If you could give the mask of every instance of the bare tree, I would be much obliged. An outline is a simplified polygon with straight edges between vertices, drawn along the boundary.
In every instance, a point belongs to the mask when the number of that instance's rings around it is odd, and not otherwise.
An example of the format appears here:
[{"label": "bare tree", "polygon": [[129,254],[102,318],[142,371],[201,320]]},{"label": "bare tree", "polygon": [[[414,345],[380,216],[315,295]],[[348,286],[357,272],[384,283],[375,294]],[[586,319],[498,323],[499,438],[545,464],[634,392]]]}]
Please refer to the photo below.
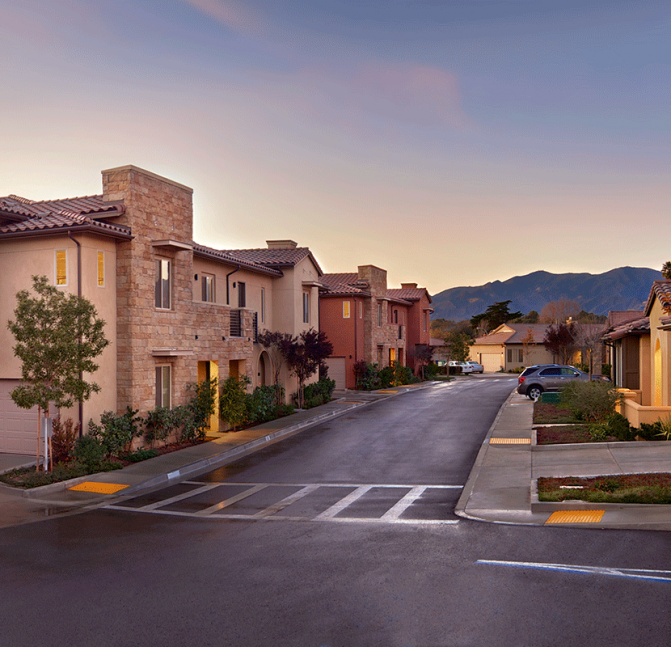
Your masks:
[{"label": "bare tree", "polygon": [[552,324],[556,326],[560,324],[565,323],[571,318],[576,318],[581,309],[579,304],[575,301],[562,298],[548,303],[542,309],[540,315],[540,322]]},{"label": "bare tree", "polygon": [[[602,339],[605,329],[604,324],[594,323],[583,323],[575,324],[574,329],[574,333],[576,345],[580,349],[583,363],[587,363],[590,376],[595,372],[601,375],[601,368],[603,345]],[[595,366],[599,369],[594,371]]]},{"label": "bare tree", "polygon": [[523,364],[529,363],[530,357],[531,346],[535,341],[533,332],[533,328],[528,328],[525,336],[521,340],[523,348]]}]

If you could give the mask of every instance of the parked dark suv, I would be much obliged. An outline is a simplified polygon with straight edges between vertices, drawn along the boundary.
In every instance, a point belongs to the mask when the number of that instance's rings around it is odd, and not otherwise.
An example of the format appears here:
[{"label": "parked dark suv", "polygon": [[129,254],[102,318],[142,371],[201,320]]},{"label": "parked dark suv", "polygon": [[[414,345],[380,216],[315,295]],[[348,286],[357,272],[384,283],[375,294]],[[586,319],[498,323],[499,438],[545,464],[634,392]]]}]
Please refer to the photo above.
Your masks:
[{"label": "parked dark suv", "polygon": [[537,365],[526,368],[519,377],[517,391],[519,394],[526,395],[531,399],[536,401],[544,391],[558,391],[571,382],[576,380],[589,381],[589,375],[572,366],[552,364],[545,364],[543,365]]}]

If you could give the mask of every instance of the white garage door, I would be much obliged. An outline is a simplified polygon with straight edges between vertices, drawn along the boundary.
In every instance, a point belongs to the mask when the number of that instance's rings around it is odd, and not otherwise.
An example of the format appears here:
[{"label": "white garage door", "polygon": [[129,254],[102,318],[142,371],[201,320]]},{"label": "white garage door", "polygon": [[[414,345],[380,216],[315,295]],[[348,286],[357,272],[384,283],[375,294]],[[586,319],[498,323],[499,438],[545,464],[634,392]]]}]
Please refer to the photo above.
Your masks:
[{"label": "white garage door", "polygon": [[500,352],[493,354],[480,354],[480,362],[483,366],[485,372],[498,372],[501,368],[501,356]]},{"label": "white garage door", "polygon": [[38,416],[38,412],[36,407],[30,410],[22,409],[15,405],[9,394],[20,382],[16,380],[6,380],[0,380],[0,452],[33,455],[36,451]]},{"label": "white garage door", "polygon": [[336,389],[341,390],[346,389],[346,366],[344,357],[331,357],[326,359],[326,363],[328,367],[328,377],[336,382]]}]

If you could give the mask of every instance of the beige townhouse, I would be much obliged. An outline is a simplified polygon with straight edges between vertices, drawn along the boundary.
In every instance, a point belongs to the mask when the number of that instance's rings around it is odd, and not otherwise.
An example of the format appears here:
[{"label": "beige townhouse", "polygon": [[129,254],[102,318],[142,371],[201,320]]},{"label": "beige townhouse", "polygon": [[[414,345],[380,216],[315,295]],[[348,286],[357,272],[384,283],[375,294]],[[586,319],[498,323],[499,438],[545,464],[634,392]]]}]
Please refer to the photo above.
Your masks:
[{"label": "beige townhouse", "polygon": [[[66,414],[85,423],[106,410],[122,412],[128,405],[144,414],[157,406],[174,406],[186,402],[188,384],[207,377],[249,376],[253,386],[271,383],[267,352],[255,341],[260,330],[277,330],[294,334],[318,325],[318,289],[321,270],[310,251],[291,241],[270,241],[266,250],[218,250],[195,243],[192,238],[193,225],[192,189],[131,165],[102,171],[103,188],[102,195],[38,202],[16,196],[0,197],[0,301],[4,322],[12,317],[16,292],[30,287],[32,274],[45,275],[60,289],[82,295],[92,301],[106,324],[105,332],[111,343],[98,360],[100,367],[94,377],[102,391]],[[13,338],[5,326],[0,326],[0,452],[33,453],[37,426],[37,413],[16,408],[8,394],[19,384],[22,369],[12,350]],[[282,376],[288,396],[296,389],[295,380],[284,371]],[[220,420],[215,415],[211,425],[216,432]]]}]

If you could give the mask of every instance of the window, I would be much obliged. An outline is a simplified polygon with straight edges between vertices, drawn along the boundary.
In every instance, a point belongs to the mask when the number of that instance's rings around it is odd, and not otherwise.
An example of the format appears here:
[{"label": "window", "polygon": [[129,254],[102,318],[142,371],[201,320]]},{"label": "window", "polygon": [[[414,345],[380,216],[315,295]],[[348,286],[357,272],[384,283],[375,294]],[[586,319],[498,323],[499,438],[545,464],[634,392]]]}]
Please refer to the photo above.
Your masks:
[{"label": "window", "polygon": [[67,285],[67,255],[66,250],[57,250],[55,253],[55,265],[56,285],[63,286]]},{"label": "window", "polygon": [[561,375],[561,369],[559,368],[547,368],[540,372],[539,375],[544,377],[553,376],[557,376]]},{"label": "window", "polygon": [[246,284],[243,282],[238,282],[238,308],[242,308],[246,307]]},{"label": "window", "polygon": [[98,250],[97,255],[97,285],[100,287],[104,287],[105,283],[104,278],[104,252]]},{"label": "window", "polygon": [[171,365],[156,366],[156,407],[165,407],[170,408],[171,404],[170,392],[171,380]]},{"label": "window", "polygon": [[513,353],[512,349],[507,349],[507,362],[512,363],[513,361]]},{"label": "window", "polygon": [[424,313],[423,322],[423,331],[427,331],[427,327],[428,313]]},{"label": "window", "polygon": [[261,288],[261,322],[265,324],[265,288]]},{"label": "window", "polygon": [[361,301],[359,301],[358,304],[359,318],[361,319],[363,315],[363,305]]},{"label": "window", "polygon": [[377,323],[378,327],[382,326],[382,304],[378,302],[377,307]]},{"label": "window", "polygon": [[398,311],[396,308],[394,311],[394,323],[397,324],[398,324]]},{"label": "window", "polygon": [[202,280],[202,301],[207,302],[215,302],[215,277],[210,275],[202,275],[201,282]]},{"label": "window", "polygon": [[350,301],[343,301],[343,318],[350,318]]},{"label": "window", "polygon": [[309,323],[309,310],[310,306],[309,299],[309,293],[305,292],[303,294],[303,323]]},{"label": "window", "polygon": [[171,274],[170,261],[165,259],[157,259],[157,271],[155,289],[155,304],[156,308],[166,309],[170,309],[171,305]]}]

